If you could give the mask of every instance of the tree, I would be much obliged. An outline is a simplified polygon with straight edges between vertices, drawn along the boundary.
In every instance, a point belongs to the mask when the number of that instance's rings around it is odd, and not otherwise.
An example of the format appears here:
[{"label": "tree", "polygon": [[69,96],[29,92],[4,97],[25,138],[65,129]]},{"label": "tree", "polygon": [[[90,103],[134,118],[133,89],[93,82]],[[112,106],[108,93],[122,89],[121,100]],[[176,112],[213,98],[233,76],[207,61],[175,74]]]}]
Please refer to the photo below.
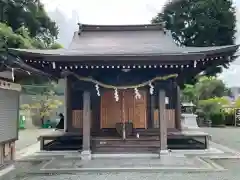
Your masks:
[{"label": "tree", "polygon": [[39,82],[42,84],[36,85],[22,85],[23,87],[23,93],[25,93],[31,95],[33,102],[34,103],[28,104],[23,104],[21,105],[21,109],[25,111],[30,111],[32,114],[37,115],[39,116],[42,124],[44,123],[45,118],[50,116],[56,108],[57,109],[60,105],[61,107],[62,103],[61,101],[57,99],[56,88],[57,85],[56,84],[52,82],[47,83]]},{"label": "tree", "polygon": [[[222,80],[220,80],[215,77],[206,77],[202,76],[204,77],[200,77],[195,85],[185,85],[185,87],[182,91],[181,96],[182,101],[193,102],[197,107],[197,112],[199,116],[203,117],[208,120],[214,120],[215,123],[218,122],[215,117],[222,116],[221,114],[223,107],[223,106],[231,104],[229,98],[225,97],[223,97],[229,95],[229,90],[225,85]],[[219,119],[220,122],[223,119]]]},{"label": "tree", "polygon": [[227,96],[229,94],[229,90],[223,82],[222,80],[218,79],[215,77],[200,77],[195,85],[185,85],[185,87],[182,91],[181,97],[182,99],[182,101],[191,101],[196,104],[198,104],[199,100],[206,100],[214,98],[219,97]]},{"label": "tree", "polygon": [[[212,46],[231,45],[235,43],[236,23],[235,8],[233,5],[231,0],[179,0],[177,1],[171,1],[165,5],[164,10],[152,19],[152,23],[165,23],[166,29],[170,30],[173,38],[177,44],[185,46],[190,46],[201,47]],[[209,67],[206,71],[206,75],[215,75],[217,73],[222,71],[222,67]],[[228,68],[228,61],[224,61],[221,65]]]},{"label": "tree", "polygon": [[43,94],[45,95],[37,96],[34,99],[34,103],[30,105],[30,107],[31,111],[40,116],[40,119],[43,126],[44,122],[45,118],[50,116],[51,114],[52,116],[53,111],[58,108],[58,107],[62,105],[62,102],[60,100],[56,99],[54,91],[48,91]]},{"label": "tree", "polygon": [[195,87],[196,87],[196,91],[198,95],[199,100],[203,100],[212,98],[219,97],[227,96],[229,91],[229,90],[223,82],[222,80],[218,79],[215,77],[203,77],[201,78],[200,78],[198,83],[197,83]]},{"label": "tree", "polygon": [[[1,33],[0,41],[5,43],[5,47],[16,48],[26,48],[49,49],[54,49],[61,48],[61,45],[55,42],[57,38],[58,34],[58,28],[55,22],[50,19],[47,14],[42,3],[38,0],[0,0],[0,17],[1,27],[5,26]],[[4,46],[2,45],[0,48]]]},{"label": "tree", "polygon": [[[47,15],[42,4],[37,0],[0,0],[0,61],[4,62],[4,61],[8,60],[9,65],[12,59],[7,57],[6,48],[40,49],[55,49],[62,48],[62,46],[55,42],[58,34],[58,28],[55,22],[50,19]],[[0,70],[4,70],[7,68],[1,64]]]},{"label": "tree", "polygon": [[44,8],[44,5],[39,1],[41,0],[0,0],[0,8],[1,22],[6,24],[11,27],[14,32],[21,27],[24,26],[29,30],[29,36],[32,38],[36,38],[46,44],[46,47],[54,43],[54,42],[58,35],[58,28],[55,22],[50,19],[47,14]]},{"label": "tree", "polygon": [[6,47],[17,48],[27,48],[25,49],[32,48],[40,48],[40,49],[44,48],[44,44],[39,41],[36,40],[38,39],[32,38],[31,37],[30,38],[28,29],[24,27],[21,27],[14,32],[13,32],[12,28],[6,25],[7,24],[0,23],[0,48],[2,49]]},{"label": "tree", "polygon": [[223,97],[214,97],[216,98],[211,98],[204,100],[200,100],[198,104],[198,109],[199,107],[202,111],[202,114],[206,117],[204,118],[210,119],[211,114],[213,114],[220,113],[222,110],[224,105],[228,105],[229,104],[229,100]]}]

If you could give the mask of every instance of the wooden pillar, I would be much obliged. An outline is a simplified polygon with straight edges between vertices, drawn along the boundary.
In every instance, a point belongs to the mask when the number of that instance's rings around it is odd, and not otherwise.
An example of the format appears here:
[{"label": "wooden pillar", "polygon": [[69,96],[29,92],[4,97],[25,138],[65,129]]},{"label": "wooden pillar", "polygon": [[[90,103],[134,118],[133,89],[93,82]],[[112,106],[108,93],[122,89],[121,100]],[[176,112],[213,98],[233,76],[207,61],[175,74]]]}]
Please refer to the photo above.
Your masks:
[{"label": "wooden pillar", "polygon": [[176,86],[175,94],[176,92],[175,97],[176,97],[175,100],[175,104],[176,102],[175,107],[175,125],[176,129],[181,130],[182,130],[181,123],[181,109],[180,94],[180,88],[177,84]]},{"label": "wooden pillar", "polygon": [[126,116],[125,107],[126,109],[125,105],[126,107],[125,102],[125,90],[122,90],[120,94],[121,109],[121,121],[123,124],[123,126],[122,137],[124,141],[126,138],[126,123],[125,125],[126,121]]},{"label": "wooden pillar", "polygon": [[160,153],[164,153],[167,152],[167,124],[165,116],[165,99],[166,95],[165,94],[165,90],[161,89],[159,89],[159,123],[160,139]]},{"label": "wooden pillar", "polygon": [[[100,122],[101,116],[100,117],[101,113],[101,97],[96,95],[96,91],[94,88],[94,91],[91,91],[91,102],[95,102],[91,104],[92,109],[91,110],[92,114],[91,115],[91,133],[99,133],[101,125],[101,120]],[[103,94],[103,91],[101,91],[101,94]]]},{"label": "wooden pillar", "polygon": [[64,111],[65,116],[64,121],[64,130],[65,132],[69,132],[72,125],[72,102],[71,98],[72,100],[71,93],[71,81],[68,75],[67,77],[65,77],[64,81],[65,91],[64,89],[65,103],[65,107]]},{"label": "wooden pillar", "polygon": [[155,101],[155,96],[156,98],[155,94],[152,94],[152,96],[149,92],[148,96],[148,100],[147,103],[148,103],[147,107],[148,113],[148,117],[147,115],[148,119],[147,120],[148,128],[154,128],[154,117]]},{"label": "wooden pillar", "polygon": [[83,136],[82,153],[82,158],[87,160],[90,159],[91,159],[90,142],[90,136],[91,118],[91,111],[90,92],[86,91],[84,91],[83,94]]}]

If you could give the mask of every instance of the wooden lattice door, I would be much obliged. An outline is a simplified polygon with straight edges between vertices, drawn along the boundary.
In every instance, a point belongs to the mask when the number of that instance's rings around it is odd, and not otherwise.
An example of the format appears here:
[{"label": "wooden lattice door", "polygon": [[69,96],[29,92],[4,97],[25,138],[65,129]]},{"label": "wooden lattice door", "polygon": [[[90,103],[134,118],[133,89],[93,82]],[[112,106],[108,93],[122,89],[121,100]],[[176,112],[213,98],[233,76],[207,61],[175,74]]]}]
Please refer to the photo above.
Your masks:
[{"label": "wooden lattice door", "polygon": [[[130,121],[133,123],[133,127],[136,128],[145,128],[147,127],[146,116],[147,103],[146,98],[146,92],[144,91],[140,91],[141,97],[141,98],[136,100],[135,95],[133,90],[124,90],[124,93],[120,91],[119,94],[119,100],[117,103],[115,100],[113,91],[105,91],[101,98],[101,128],[115,128],[117,122],[122,122],[122,118],[123,119],[126,121]],[[124,118],[122,112],[122,108],[124,108]],[[123,105],[122,102],[124,102],[125,103]],[[123,100],[124,97],[124,101]]]}]

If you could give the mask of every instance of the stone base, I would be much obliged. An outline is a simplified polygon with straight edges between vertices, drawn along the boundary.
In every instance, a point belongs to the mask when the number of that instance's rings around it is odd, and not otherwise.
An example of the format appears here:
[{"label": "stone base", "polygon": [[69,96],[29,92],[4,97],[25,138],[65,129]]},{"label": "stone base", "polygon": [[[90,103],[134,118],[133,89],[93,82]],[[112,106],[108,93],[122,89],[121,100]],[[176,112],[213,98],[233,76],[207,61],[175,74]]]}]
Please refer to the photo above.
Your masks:
[{"label": "stone base", "polygon": [[170,151],[168,150],[160,150],[159,153],[160,155],[164,155],[169,154]]},{"label": "stone base", "polygon": [[161,158],[161,156],[166,155],[167,155],[171,152],[168,150],[160,150],[159,153],[159,158]]},{"label": "stone base", "polygon": [[92,155],[90,150],[85,150],[81,152],[81,159],[84,160],[91,160],[92,159]]}]

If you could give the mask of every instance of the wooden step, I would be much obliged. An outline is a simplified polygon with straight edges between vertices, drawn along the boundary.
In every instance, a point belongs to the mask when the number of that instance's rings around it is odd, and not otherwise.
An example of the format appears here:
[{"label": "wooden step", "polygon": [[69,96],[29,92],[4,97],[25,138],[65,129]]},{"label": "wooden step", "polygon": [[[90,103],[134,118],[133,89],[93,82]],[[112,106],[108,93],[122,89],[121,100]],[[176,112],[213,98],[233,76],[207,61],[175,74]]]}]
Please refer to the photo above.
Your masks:
[{"label": "wooden step", "polygon": [[92,144],[96,146],[153,146],[158,145],[160,144],[159,140],[147,140],[149,141],[145,140],[124,140],[126,141],[120,140],[94,140],[96,141],[92,141]]}]

